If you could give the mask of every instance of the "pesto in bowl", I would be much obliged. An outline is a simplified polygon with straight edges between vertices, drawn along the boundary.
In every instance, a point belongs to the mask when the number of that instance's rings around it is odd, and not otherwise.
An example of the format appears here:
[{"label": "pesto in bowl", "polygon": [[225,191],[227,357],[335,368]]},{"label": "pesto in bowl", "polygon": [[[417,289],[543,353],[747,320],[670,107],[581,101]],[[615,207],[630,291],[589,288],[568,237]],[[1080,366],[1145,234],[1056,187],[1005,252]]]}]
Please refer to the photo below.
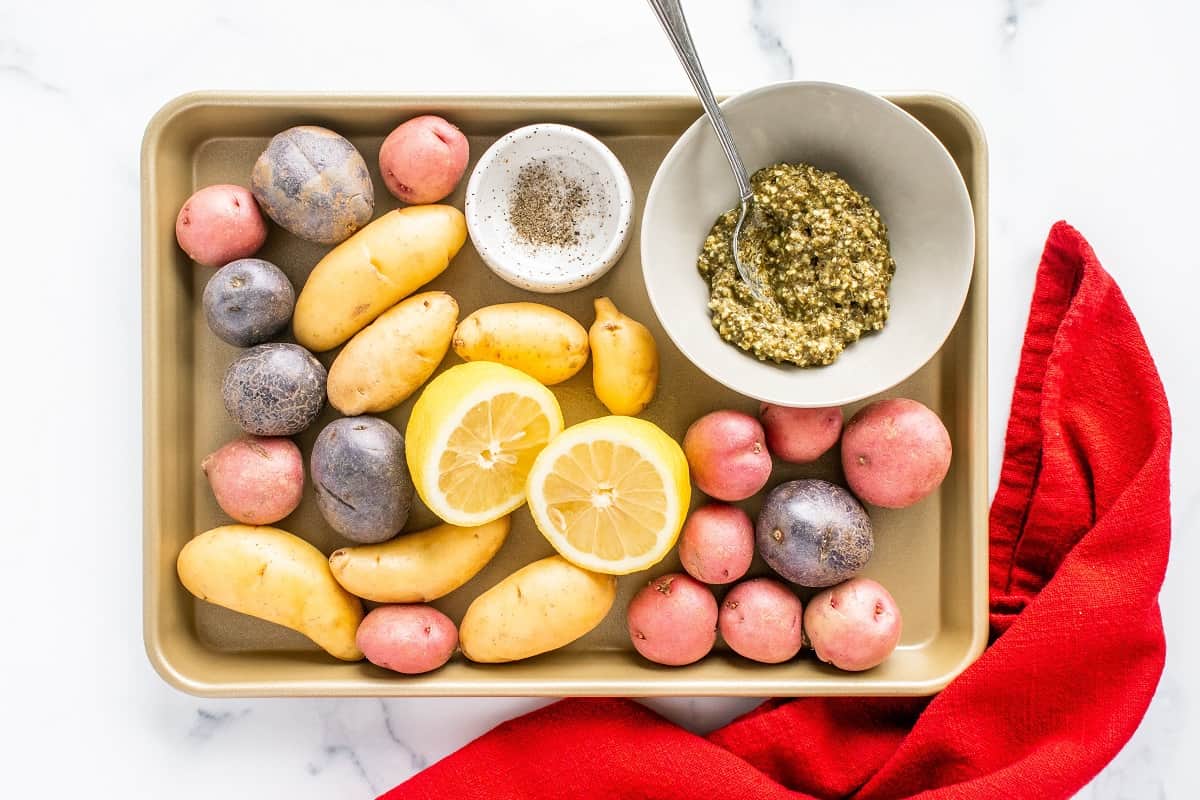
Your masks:
[{"label": "pesto in bowl", "polygon": [[713,325],[723,339],[762,360],[808,367],[832,364],[846,348],[865,333],[882,329],[889,315],[888,289],[896,268],[889,247],[887,227],[869,200],[836,174],[805,164],[780,163],[758,170],[750,179],[754,190],[753,217],[747,221],[741,240],[742,261],[757,275],[767,297],[765,302],[756,300],[736,272],[731,241],[739,209],[728,210],[717,219],[704,242],[697,266],[710,288],[709,308]]}]

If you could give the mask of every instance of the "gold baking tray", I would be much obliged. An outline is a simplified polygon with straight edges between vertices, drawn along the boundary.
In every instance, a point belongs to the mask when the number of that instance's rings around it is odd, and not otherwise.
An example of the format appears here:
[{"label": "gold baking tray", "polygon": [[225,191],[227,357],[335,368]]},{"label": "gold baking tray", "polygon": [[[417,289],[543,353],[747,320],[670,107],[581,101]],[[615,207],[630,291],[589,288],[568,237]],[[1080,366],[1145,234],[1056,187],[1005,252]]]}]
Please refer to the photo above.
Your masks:
[{"label": "gold baking tray", "polygon": [[[185,542],[201,531],[228,522],[216,505],[199,468],[200,458],[239,433],[222,408],[219,379],[237,352],[207,331],[199,297],[211,270],[194,266],[174,244],[174,219],[182,203],[197,187],[220,182],[247,184],[252,163],[271,135],[294,124],[323,124],[351,138],[372,167],[378,214],[396,205],[377,173],[376,153],[384,135],[400,121],[423,112],[445,115],[469,136],[473,162],[496,137],[533,122],[557,121],[586,129],[609,145],[628,170],[640,210],[654,172],[672,143],[701,113],[694,98],[681,96],[466,96],[204,93],[186,95],[167,104],[149,123],[142,149],[144,432],[144,641],[150,661],[167,682],[185,691],[203,696],[663,695],[924,695],[938,691],[980,654],[987,638],[987,160],[982,128],[965,108],[944,96],[914,93],[888,96],[938,135],[962,171],[975,208],[976,258],[971,290],[956,328],[934,360],[888,394],[913,396],[940,413],[952,437],[955,461],[937,494],[902,512],[872,509],[878,547],[865,573],[889,587],[905,615],[899,650],[879,668],[859,674],[838,672],[807,655],[782,666],[751,663],[722,646],[698,664],[675,669],[650,664],[631,651],[623,612],[630,597],[649,577],[679,568],[675,555],[648,572],[622,577],[615,607],[600,627],[563,650],[509,665],[477,665],[457,656],[442,669],[410,678],[363,663],[337,662],[291,631],[196,600],[178,583],[174,561]],[[678,438],[700,414],[723,406],[755,411],[755,403],[716,384],[687,362],[658,326],[644,290],[636,230],[629,250],[614,269],[590,288],[564,295],[534,296],[508,285],[487,270],[469,243],[432,286],[455,295],[464,315],[487,303],[524,299],[553,303],[589,326],[592,298],[603,293],[654,331],[663,358],[659,396],[644,415]],[[469,583],[435,604],[457,622],[474,597],[520,566],[553,551],[521,508],[509,539],[492,563]],[[280,266],[298,288],[325,249],[273,228],[260,255]],[[346,543],[323,522],[309,485],[300,509],[278,525],[306,538],[327,553]],[[605,413],[590,389],[590,368],[556,388],[568,424]],[[799,475],[841,479],[837,460],[828,456],[813,466],[778,466],[771,484]],[[329,409],[298,441],[307,455],[315,435],[337,414]],[[384,416],[403,432],[411,401]],[[435,523],[427,509],[416,507],[409,529]],[[463,186],[446,201],[463,207]],[[757,560],[752,574],[766,572]]]}]

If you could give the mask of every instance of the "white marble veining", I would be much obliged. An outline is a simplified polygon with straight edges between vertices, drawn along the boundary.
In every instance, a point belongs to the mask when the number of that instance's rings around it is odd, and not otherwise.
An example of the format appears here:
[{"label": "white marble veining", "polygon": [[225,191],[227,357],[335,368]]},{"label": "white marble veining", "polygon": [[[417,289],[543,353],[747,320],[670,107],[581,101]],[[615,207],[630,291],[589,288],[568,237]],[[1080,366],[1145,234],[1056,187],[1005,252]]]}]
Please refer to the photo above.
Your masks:
[{"label": "white marble veining", "polygon": [[[1,328],[6,370],[0,484],[9,562],[2,581],[5,712],[0,734],[7,797],[370,798],[503,720],[543,701],[502,699],[204,701],[178,694],[155,677],[141,651],[138,151],[142,129],[155,109],[180,92],[201,88],[405,91],[686,91],[684,77],[643,0],[561,3],[532,0],[209,2],[32,3],[0,0],[0,224],[4,232]],[[1087,800],[1198,797],[1200,785],[1189,761],[1200,748],[1200,639],[1194,629],[1189,573],[1200,565],[1200,429],[1190,412],[1200,404],[1200,377],[1190,328],[1200,290],[1200,260],[1194,246],[1197,180],[1195,79],[1200,73],[1198,6],[1173,0],[943,0],[806,2],[802,0],[686,0],[694,34],[715,86],[728,92],[787,77],[833,80],[879,90],[937,89],[957,96],[975,108],[991,144],[991,435],[993,484],[1035,262],[1050,223],[1065,216],[1088,236],[1138,313],[1175,409],[1174,501],[1176,534],[1163,604],[1169,642],[1168,669],[1145,723],[1119,757],[1080,795]],[[749,707],[746,701],[684,699],[650,704],[689,727],[708,730]]]}]

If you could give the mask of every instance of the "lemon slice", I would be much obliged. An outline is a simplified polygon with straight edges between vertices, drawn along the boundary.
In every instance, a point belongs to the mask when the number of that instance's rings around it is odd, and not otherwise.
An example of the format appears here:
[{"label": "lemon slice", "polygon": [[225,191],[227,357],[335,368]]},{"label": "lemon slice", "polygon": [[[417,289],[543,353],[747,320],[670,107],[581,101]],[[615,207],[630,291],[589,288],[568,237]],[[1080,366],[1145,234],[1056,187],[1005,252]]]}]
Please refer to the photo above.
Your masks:
[{"label": "lemon slice", "polygon": [[510,513],[525,501],[526,479],[539,451],[564,428],[561,410],[553,393],[533,378],[513,368],[483,361],[454,366],[430,382],[414,405],[406,431],[406,457],[414,485],[422,501],[445,522],[463,527],[483,525]]},{"label": "lemon slice", "polygon": [[527,491],[531,513],[540,531],[562,556],[583,569],[610,574],[624,574],[648,568],[662,560],[675,545],[689,505],[691,492],[687,462],[679,445],[652,422],[631,417],[607,416],[574,425],[557,437],[538,455],[530,473]]}]

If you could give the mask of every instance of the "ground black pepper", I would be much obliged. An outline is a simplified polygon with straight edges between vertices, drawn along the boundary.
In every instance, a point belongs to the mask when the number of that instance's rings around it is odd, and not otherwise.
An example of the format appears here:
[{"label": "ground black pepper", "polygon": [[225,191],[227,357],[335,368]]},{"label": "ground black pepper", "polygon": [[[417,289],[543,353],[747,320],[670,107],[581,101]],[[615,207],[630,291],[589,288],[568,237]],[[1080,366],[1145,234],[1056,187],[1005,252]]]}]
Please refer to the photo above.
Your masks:
[{"label": "ground black pepper", "polygon": [[509,217],[515,231],[520,238],[533,245],[552,245],[566,247],[580,242],[579,222],[591,201],[585,186],[543,161],[534,161],[520,167],[514,190],[510,199]]}]

